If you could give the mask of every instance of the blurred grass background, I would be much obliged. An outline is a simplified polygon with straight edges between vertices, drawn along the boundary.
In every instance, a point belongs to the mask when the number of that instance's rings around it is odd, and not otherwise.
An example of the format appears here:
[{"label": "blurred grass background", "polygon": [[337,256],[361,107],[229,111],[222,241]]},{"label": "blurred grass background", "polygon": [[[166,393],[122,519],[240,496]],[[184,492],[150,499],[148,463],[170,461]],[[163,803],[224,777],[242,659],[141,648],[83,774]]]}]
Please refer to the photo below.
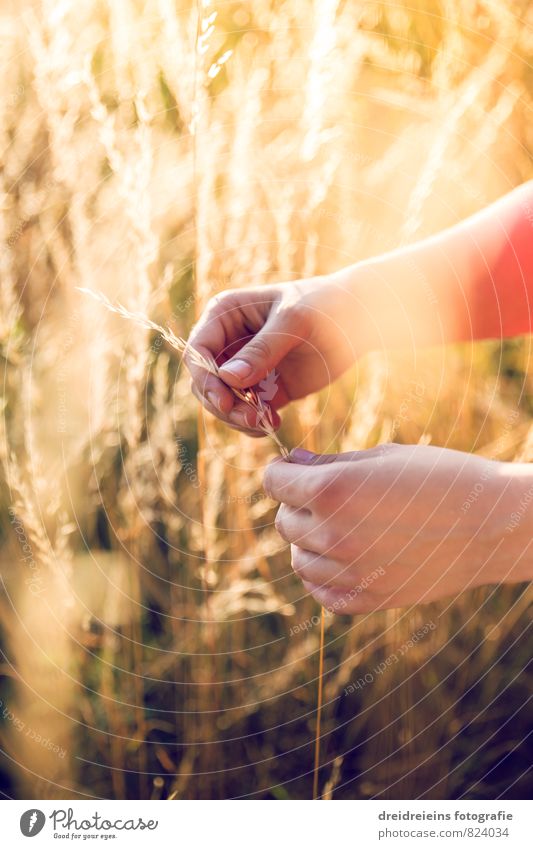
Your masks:
[{"label": "blurred grass background", "polygon": [[[275,506],[263,495],[259,481],[272,447],[229,432],[199,415],[182,363],[156,336],[109,315],[75,288],[95,288],[185,335],[208,297],[220,289],[321,274],[455,223],[532,176],[533,10],[528,2],[280,0],[179,4],[172,0],[4,1],[0,10],[2,93],[0,97],[0,338],[3,373],[0,640],[0,779],[3,795],[21,798],[308,798],[311,792],[318,663],[318,609],[291,573],[290,557],[273,529]],[[354,618],[327,618],[320,788],[326,798],[525,798],[531,791],[527,706],[531,687],[527,638],[532,598],[524,586],[469,591],[456,601]],[[331,390],[286,412],[283,431],[286,442],[326,451],[371,446],[381,441],[431,442],[506,460],[533,458],[530,339],[426,351],[415,366],[402,355],[368,357]],[[373,671],[429,622],[435,625],[380,676]]]}]

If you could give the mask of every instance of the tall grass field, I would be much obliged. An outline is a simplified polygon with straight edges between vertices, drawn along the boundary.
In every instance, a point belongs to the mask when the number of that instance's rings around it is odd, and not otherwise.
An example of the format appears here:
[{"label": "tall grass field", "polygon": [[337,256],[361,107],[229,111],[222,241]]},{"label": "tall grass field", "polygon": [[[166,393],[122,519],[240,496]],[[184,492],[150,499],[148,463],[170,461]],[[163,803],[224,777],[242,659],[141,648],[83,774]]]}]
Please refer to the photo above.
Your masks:
[{"label": "tall grass field", "polygon": [[[321,645],[321,611],[291,570],[290,552],[274,528],[275,506],[260,486],[264,466],[278,452],[272,441],[235,433],[200,410],[181,356],[157,331],[114,314],[79,289],[93,290],[185,338],[209,297],[223,289],[297,279],[325,273],[423,237],[464,218],[533,176],[533,8],[527,0],[408,0],[353,2],[342,0],[106,0],[4,0],[0,8],[0,343],[2,382],[0,450],[0,791],[6,799],[308,799],[312,795]],[[531,797],[528,706],[533,680],[530,666],[531,592],[519,584],[466,591],[458,599],[352,617],[325,615],[318,789],[322,799],[509,799]],[[414,363],[401,352],[369,355],[328,390],[283,411],[282,443],[330,453],[391,442],[437,444],[501,460],[533,461],[531,338],[429,349]]]}]

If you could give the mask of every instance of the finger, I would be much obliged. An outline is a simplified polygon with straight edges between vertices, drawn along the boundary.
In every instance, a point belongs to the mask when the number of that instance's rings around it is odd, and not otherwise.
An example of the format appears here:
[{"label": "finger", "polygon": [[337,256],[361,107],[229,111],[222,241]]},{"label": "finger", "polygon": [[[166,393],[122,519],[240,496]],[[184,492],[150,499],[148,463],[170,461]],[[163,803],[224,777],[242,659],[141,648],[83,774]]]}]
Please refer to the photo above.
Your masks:
[{"label": "finger", "polygon": [[[229,387],[220,379],[203,368],[195,362],[188,347],[185,353],[184,358],[191,375],[194,384],[201,395],[208,399],[212,406],[216,407],[219,413],[226,416],[233,408],[235,401],[235,396]],[[208,349],[201,345],[194,345],[195,350],[208,359],[212,359],[213,355]]]},{"label": "finger", "polygon": [[276,529],[282,538],[291,543],[296,543],[298,540],[306,538],[312,526],[312,519],[310,511],[306,509],[298,509],[282,504],[277,513],[275,520],[275,525]]},{"label": "finger", "polygon": [[[228,414],[223,413],[217,408],[209,397],[209,392],[206,396],[201,393],[196,385],[192,381],[191,386],[191,391],[207,410],[220,420],[232,427],[246,433],[251,436],[261,438],[266,436],[265,430],[260,425],[259,416],[255,409],[243,401],[234,397],[233,407]],[[281,423],[280,417],[275,411],[271,411],[271,420],[274,430],[278,430]]]},{"label": "finger", "polygon": [[253,420],[253,412],[248,409],[242,402],[238,402],[227,416],[221,414],[219,410],[211,404],[207,398],[200,393],[194,383],[191,386],[191,391],[207,411],[220,420],[232,428],[255,438],[264,437],[265,433],[251,427],[249,423],[251,417]]},{"label": "finger", "polygon": [[[274,307],[264,326],[240,349],[236,355],[220,366],[220,374],[223,380],[232,387],[245,388],[256,384],[266,378],[269,373],[273,372],[283,358],[295,347],[303,341],[298,335],[297,328],[293,327],[294,322],[288,311],[276,312]],[[281,406],[273,396],[270,400],[277,406]]]},{"label": "finger", "polygon": [[[344,597],[345,593],[342,591],[333,587],[325,585],[317,585],[311,582],[303,581],[303,585],[308,593],[312,595],[321,605],[329,611],[338,613],[343,612],[340,608],[341,599]],[[349,612],[345,610],[344,612]]]},{"label": "finger", "polygon": [[289,515],[283,512],[281,518],[276,520],[276,527],[281,536],[288,542],[323,557],[334,559],[339,553],[339,544],[342,540],[333,535],[331,529],[327,528],[324,522],[317,524],[317,520],[310,511],[303,508],[293,508],[283,504],[280,510],[294,511],[299,515]]},{"label": "finger", "polygon": [[308,466],[290,463],[278,458],[267,465],[264,475],[263,484],[266,494],[273,499],[287,504],[293,507],[300,508],[306,507],[311,508],[313,500],[320,488],[320,482],[317,476]]},{"label": "finger", "polygon": [[337,454],[318,454],[299,447],[296,447],[290,453],[291,462],[301,464],[317,466],[318,465],[328,465],[336,462],[356,459],[356,455],[363,453],[356,451]]},{"label": "finger", "polygon": [[369,589],[361,593],[356,593],[324,584],[317,584],[304,580],[303,585],[307,592],[313,596],[329,613],[339,615],[355,615],[371,613],[378,610],[388,609],[396,605],[380,602]]},{"label": "finger", "polygon": [[[346,536],[339,538],[325,522],[320,523],[310,510],[303,508],[295,508],[283,503],[276,514],[275,525],[279,535],[288,542],[311,553],[316,557],[323,557],[332,564],[337,560],[339,549],[342,553],[342,543]],[[351,581],[355,580],[353,574],[357,564],[350,562]],[[336,568],[332,566],[330,572],[332,576]],[[343,571],[337,566],[337,573]]]},{"label": "finger", "polygon": [[301,579],[317,585],[324,584],[345,590],[351,589],[354,582],[353,570],[340,562],[316,552],[308,550],[291,543],[291,556],[292,568]]},{"label": "finger", "polygon": [[192,348],[208,360],[216,360],[226,342],[226,335],[223,318],[224,314],[224,302],[232,299],[227,297],[219,299],[211,299],[199,321],[193,328],[189,337],[188,344],[184,357],[187,366],[195,383],[203,394],[211,393],[211,402],[223,413],[228,413],[232,408],[234,401],[234,396],[222,380],[208,372],[193,359]]},{"label": "finger", "polygon": [[377,459],[386,454],[398,446],[391,443],[386,443],[375,447],[371,449],[357,450],[335,454],[318,454],[299,447],[294,449],[290,453],[291,461],[296,463],[316,466],[330,465],[339,462],[350,462]]},{"label": "finger", "polygon": [[277,459],[269,464],[265,471],[263,483],[265,491],[271,498],[295,507],[305,507],[319,511],[321,515],[328,511],[328,492],[334,491],[337,498],[346,499],[355,494],[360,486],[365,483],[373,469],[366,463],[356,464],[362,475],[356,475],[350,463],[350,476],[346,475],[348,468],[348,461],[341,461],[322,464],[303,464]]},{"label": "finger", "polygon": [[232,300],[226,296],[211,299],[206,306],[199,319],[193,327],[190,334],[188,342],[191,346],[198,349],[202,348],[206,350],[210,356],[216,358],[219,353],[224,347],[226,343],[226,332],[224,323],[225,301]]}]

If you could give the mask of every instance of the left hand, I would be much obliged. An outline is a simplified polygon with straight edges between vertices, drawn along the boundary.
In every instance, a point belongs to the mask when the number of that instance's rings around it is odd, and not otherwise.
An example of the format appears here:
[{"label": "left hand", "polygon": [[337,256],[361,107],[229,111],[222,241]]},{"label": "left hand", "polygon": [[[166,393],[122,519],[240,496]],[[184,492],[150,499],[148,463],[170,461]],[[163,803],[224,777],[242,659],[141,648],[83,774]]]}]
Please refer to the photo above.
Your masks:
[{"label": "left hand", "polygon": [[333,612],[355,614],[435,600],[482,584],[531,579],[532,563],[528,552],[530,519],[524,516],[523,527],[508,533],[510,517],[531,478],[531,471],[522,464],[505,463],[437,447],[388,444],[369,450],[336,455],[312,455],[297,449],[289,462],[275,459],[267,468],[264,481],[266,493],[282,503],[276,518],[276,529],[291,546],[293,568],[302,580],[305,588],[322,604]]}]

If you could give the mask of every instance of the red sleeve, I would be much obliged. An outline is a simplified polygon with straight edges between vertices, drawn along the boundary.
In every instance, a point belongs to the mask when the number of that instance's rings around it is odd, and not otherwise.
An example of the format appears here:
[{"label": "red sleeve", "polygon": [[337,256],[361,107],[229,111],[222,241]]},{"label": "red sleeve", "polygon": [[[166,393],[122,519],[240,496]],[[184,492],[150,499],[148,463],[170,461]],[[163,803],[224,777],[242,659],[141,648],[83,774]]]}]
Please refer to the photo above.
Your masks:
[{"label": "red sleeve", "polygon": [[465,250],[469,256],[470,269],[464,286],[465,302],[461,336],[468,339],[503,338],[533,332],[533,181],[521,187],[467,221],[459,231],[461,239],[468,240]]}]

